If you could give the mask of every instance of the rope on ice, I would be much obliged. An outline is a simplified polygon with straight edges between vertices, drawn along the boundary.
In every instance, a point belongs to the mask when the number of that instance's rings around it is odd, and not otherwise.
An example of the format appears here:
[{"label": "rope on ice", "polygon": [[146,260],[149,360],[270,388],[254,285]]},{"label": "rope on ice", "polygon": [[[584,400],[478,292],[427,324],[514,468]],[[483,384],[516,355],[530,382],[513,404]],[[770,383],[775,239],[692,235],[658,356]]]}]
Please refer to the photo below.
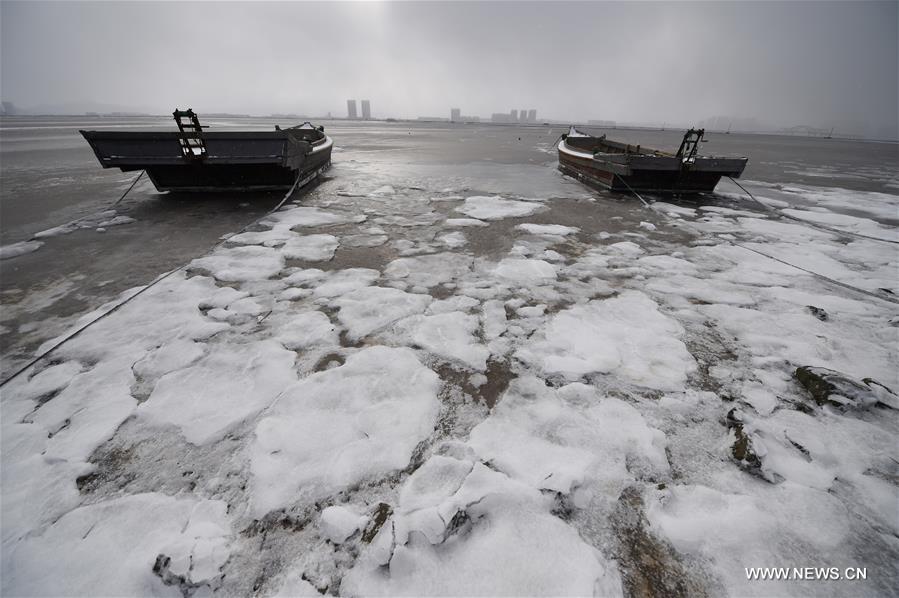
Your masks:
[{"label": "rope on ice", "polygon": [[[190,262],[188,262],[160,276],[129,297],[123,300],[91,321],[85,324],[24,365],[0,383],[0,389],[21,374],[49,355],[85,330],[119,309],[140,295],[169,277],[186,268]],[[294,183],[286,194],[276,206],[240,229],[237,234],[245,231],[266,217],[280,209],[293,193],[300,182],[300,173],[298,173]],[[331,163],[327,164],[309,174],[303,181],[303,186],[324,171]],[[226,242],[227,238],[216,242],[206,253],[211,252]],[[138,181],[136,178],[132,186]]]}]

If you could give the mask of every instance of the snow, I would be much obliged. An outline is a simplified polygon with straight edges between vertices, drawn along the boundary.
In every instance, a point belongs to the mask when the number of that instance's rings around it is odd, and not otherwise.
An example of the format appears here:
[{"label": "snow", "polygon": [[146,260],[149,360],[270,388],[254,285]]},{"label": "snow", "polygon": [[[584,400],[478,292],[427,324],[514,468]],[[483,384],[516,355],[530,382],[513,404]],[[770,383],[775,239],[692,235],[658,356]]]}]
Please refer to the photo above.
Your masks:
[{"label": "snow", "polygon": [[530,215],[542,210],[543,208],[539,203],[533,202],[504,199],[498,196],[472,196],[467,198],[462,206],[455,210],[472,218],[482,220],[496,220],[506,218],[522,217]]},{"label": "snow", "polygon": [[400,258],[389,263],[384,270],[384,275],[388,278],[402,281],[411,286],[431,287],[451,281],[464,275],[471,269],[473,261],[470,257],[455,253],[445,252],[415,257]]},{"label": "snow", "polygon": [[320,527],[322,535],[335,544],[339,544],[345,541],[368,522],[368,517],[359,515],[349,508],[340,506],[332,506],[324,509],[321,514]]},{"label": "snow", "polygon": [[426,350],[440,357],[460,362],[471,369],[483,371],[490,353],[486,347],[477,343],[476,334],[480,325],[478,316],[468,315],[461,312],[450,312],[424,316],[414,316],[402,322],[400,326],[410,330],[412,341]]},{"label": "snow", "polygon": [[[599,595],[621,594],[620,583],[611,566],[596,550],[584,543],[575,531],[548,512],[549,502],[539,493],[477,463],[435,455],[412,475],[402,489],[398,514],[392,524],[392,538],[382,531],[342,581],[341,594],[398,595],[461,595],[494,596],[517,595]],[[470,522],[459,531],[446,527],[456,514],[463,514]]]},{"label": "snow", "polygon": [[137,411],[138,417],[158,425],[168,424],[179,428],[187,441],[199,445],[218,439],[233,426],[268,406],[283,389],[296,379],[293,369],[294,354],[272,341],[261,341],[224,349],[214,349],[196,365],[164,375],[157,382],[149,398]]},{"label": "snow", "polygon": [[482,220],[472,218],[450,218],[445,221],[445,226],[455,227],[484,226],[488,226],[490,225]]},{"label": "snow", "polygon": [[339,244],[338,240],[335,236],[326,234],[319,235],[293,236],[286,241],[282,247],[281,252],[284,257],[288,259],[304,260],[309,261],[327,261],[333,258],[335,252]]},{"label": "snow", "polygon": [[[325,276],[323,282],[316,283],[313,292],[314,296],[325,298],[341,296],[353,290],[361,289],[370,285],[380,277],[380,273],[376,270],[364,268],[351,268],[330,272]],[[296,281],[297,273],[286,279],[287,283]]]},{"label": "snow", "polygon": [[560,225],[544,224],[523,224],[515,226],[518,229],[534,235],[555,236],[562,236],[576,234],[579,230],[579,228]]},{"label": "snow", "polygon": [[502,505],[505,509],[494,506],[506,497],[488,497],[488,507],[492,507],[489,523],[476,528],[464,543],[435,548],[422,537],[417,536],[395,550],[389,566],[389,576],[386,580],[374,570],[358,576],[352,571],[340,587],[352,594],[365,590],[368,595],[406,596],[439,595],[490,596],[543,595],[576,596],[589,595],[597,588],[600,592],[618,589],[615,585],[604,581],[606,570],[594,550],[583,543],[574,531],[558,520],[535,510],[525,509],[515,503]]},{"label": "snow", "polygon": [[[192,498],[179,498],[154,493],[126,496],[74,509],[48,527],[43,533],[23,540],[10,552],[4,551],[3,594],[20,596],[77,596],[98,595],[121,596],[178,595],[177,587],[168,587],[152,572],[157,556],[163,554],[172,558],[171,571],[198,586],[217,587],[220,568],[228,558],[230,529],[225,503]],[[52,563],[52,574],[48,574],[48,563]]]},{"label": "snow", "polygon": [[273,509],[302,500],[314,501],[359,482],[406,467],[417,443],[429,435],[435,422],[439,406],[436,395],[439,385],[438,376],[422,365],[410,349],[377,346],[364,349],[348,357],[344,365],[311,375],[283,392],[277,403],[257,425],[250,450],[252,478],[251,500],[254,513],[261,516]]},{"label": "snow", "polygon": [[293,315],[283,324],[279,326],[275,337],[286,349],[297,350],[319,345],[331,346],[339,344],[338,335],[335,327],[324,313],[316,311]]},{"label": "snow", "polygon": [[407,293],[398,289],[379,287],[367,287],[344,294],[334,301],[333,305],[339,309],[338,320],[346,327],[350,340],[358,340],[391,324],[402,318],[424,311],[433,298],[426,295]]},{"label": "snow", "polygon": [[430,315],[458,311],[468,311],[480,305],[479,301],[473,298],[462,295],[456,295],[449,298],[440,300],[433,301],[426,310],[426,314]]},{"label": "snow", "polygon": [[30,240],[7,245],[0,247],[0,260],[8,259],[36,251],[45,243],[41,241]]},{"label": "snow", "polygon": [[189,269],[209,272],[218,280],[229,282],[249,281],[273,277],[280,272],[284,265],[284,256],[278,250],[267,247],[253,245],[221,249],[207,256],[193,260],[190,264]]},{"label": "snow", "polygon": [[657,304],[645,294],[638,291],[628,291],[612,299],[596,300],[561,311],[550,319],[542,333],[518,350],[516,357],[530,364],[545,375],[558,375],[572,382],[592,373],[613,373],[635,384],[661,390],[682,390],[688,374],[695,370],[697,364],[680,339],[684,332],[683,327],[675,320],[659,312]]},{"label": "snow", "polygon": [[[733,196],[683,205],[612,201],[538,165],[472,164],[392,164],[374,151],[340,163],[340,176],[323,182],[294,203],[143,292],[139,286],[87,313],[43,350],[95,318],[108,314],[1,389],[0,420],[3,595],[321,595],[614,595],[679,587],[698,595],[889,595],[897,583],[896,472],[899,389],[895,296],[899,291],[896,246],[819,229],[815,224],[889,236],[895,233],[897,196],[814,187],[765,187],[757,193],[770,210]],[[866,584],[746,581],[745,566],[811,563],[877,568]],[[872,377],[868,400],[819,404],[795,377],[798,366],[828,367],[858,381]],[[862,294],[746,249],[752,248],[876,294]],[[588,200],[600,217],[579,219],[566,211],[572,199]],[[482,194],[441,204],[430,199],[461,192]],[[152,567],[161,553],[170,559],[157,576]]]},{"label": "snow", "polygon": [[[684,486],[657,492],[648,509],[648,517],[654,531],[672,543],[677,550],[690,555],[701,555],[719,571],[736,568],[741,571],[750,562],[783,564],[787,566],[802,566],[814,554],[825,555],[827,566],[850,566],[852,561],[834,550],[849,538],[850,518],[837,497],[825,493],[788,484],[775,486],[766,500],[751,494],[723,492],[703,485]],[[747,580],[745,575],[726,576],[728,592],[743,595],[764,595],[792,593],[791,585],[796,582],[768,582],[761,584]],[[788,543],[796,545],[800,553],[793,553]],[[782,542],[772,542],[773,537],[782,538]],[[815,509],[807,508],[807,504],[815,504]],[[828,588],[832,594],[836,588]]]},{"label": "snow", "polygon": [[438,241],[450,249],[456,249],[465,246],[468,242],[464,234],[460,232],[452,232],[443,234],[437,237],[437,241]]},{"label": "snow", "polygon": [[530,259],[507,258],[500,261],[492,270],[494,275],[510,282],[525,285],[550,281],[556,278],[556,267],[552,264],[543,260]]},{"label": "snow", "polygon": [[565,386],[556,391],[548,388],[538,377],[528,377],[514,381],[491,417],[472,430],[469,443],[483,460],[491,463],[500,471],[538,490],[549,490],[567,495],[590,480],[607,488],[612,484],[620,492],[633,478],[633,471],[642,469],[644,474],[665,475],[669,468],[665,451],[664,433],[649,427],[636,409],[616,398],[600,398],[593,387],[577,383]]},{"label": "snow", "polygon": [[[871,219],[836,213],[793,209],[782,209],[781,213],[806,221],[822,224],[853,233],[866,235],[899,243],[899,231],[894,227],[883,226]],[[899,208],[893,212],[893,217],[899,216]]]}]

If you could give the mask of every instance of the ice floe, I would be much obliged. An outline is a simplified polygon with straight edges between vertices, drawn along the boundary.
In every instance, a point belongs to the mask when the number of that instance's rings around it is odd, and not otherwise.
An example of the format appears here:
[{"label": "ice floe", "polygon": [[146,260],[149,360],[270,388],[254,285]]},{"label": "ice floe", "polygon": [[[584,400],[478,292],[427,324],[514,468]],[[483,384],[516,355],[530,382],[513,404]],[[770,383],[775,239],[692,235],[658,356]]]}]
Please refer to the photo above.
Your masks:
[{"label": "ice floe", "polygon": [[275,249],[262,246],[249,245],[237,247],[220,249],[207,256],[193,260],[190,264],[191,269],[206,271],[213,275],[218,280],[229,282],[249,281],[270,278],[279,273],[284,266],[284,255]]},{"label": "ice floe", "polygon": [[267,407],[284,388],[296,379],[293,369],[294,354],[273,341],[260,341],[235,347],[215,348],[197,364],[162,376],[158,381],[148,399],[137,411],[138,416],[156,424],[176,425],[188,441],[194,444],[202,444],[218,438],[232,426]]},{"label": "ice floe", "polygon": [[549,376],[557,375],[574,382],[591,373],[613,373],[635,384],[661,390],[682,390],[688,374],[696,369],[695,361],[680,338],[684,333],[683,327],[675,320],[659,312],[657,304],[640,291],[628,291],[614,298],[603,300],[596,300],[561,311],[550,319],[542,332],[516,352],[516,357],[534,366],[539,372]]},{"label": "ice floe", "polygon": [[506,199],[498,196],[472,196],[467,198],[462,206],[455,209],[472,218],[482,220],[494,220],[507,218],[528,216],[544,209],[541,203]]},{"label": "ice floe", "polygon": [[406,467],[416,445],[431,433],[438,412],[437,393],[439,380],[436,374],[422,365],[410,349],[403,348],[371,347],[349,356],[344,365],[312,375],[286,390],[258,424],[250,451],[252,478],[252,509],[259,517],[271,510],[300,500],[313,501],[358,482]]},{"label": "ice floe", "polygon": [[45,243],[41,241],[31,240],[7,245],[0,247],[0,260],[10,259],[36,251]]},{"label": "ice floe", "polygon": [[[895,197],[791,186],[758,193],[766,209],[727,195],[724,205],[654,203],[652,212],[585,192],[563,177],[529,177],[527,168],[498,176],[496,165],[458,167],[483,177],[476,182],[414,166],[389,174],[363,161],[345,162],[338,191],[326,180],[297,205],[278,211],[145,291],[141,286],[84,315],[69,332],[101,317],[3,389],[0,418],[2,449],[3,593],[11,595],[367,595],[617,595],[680,589],[692,594],[889,594],[896,585],[897,394],[896,245],[846,234],[894,235]],[[781,563],[876,567],[879,575],[863,586],[824,582],[748,583],[743,567]],[[612,215],[574,221],[578,227],[517,221],[576,198]]]},{"label": "ice floe", "polygon": [[349,339],[358,340],[395,322],[404,317],[423,312],[432,299],[429,295],[407,293],[397,289],[381,287],[366,287],[346,293],[334,300],[333,305],[339,308],[337,318],[346,327]]},{"label": "ice floe", "polygon": [[[127,596],[176,594],[179,584],[209,592],[218,588],[223,564],[228,560],[231,531],[224,502],[190,498],[176,498],[160,494],[138,494],[84,506],[69,512],[49,526],[42,534],[25,539],[3,556],[3,594],[20,596],[41,595],[67,596],[106,595]],[[52,575],[47,575],[47,563],[52,563]]]}]

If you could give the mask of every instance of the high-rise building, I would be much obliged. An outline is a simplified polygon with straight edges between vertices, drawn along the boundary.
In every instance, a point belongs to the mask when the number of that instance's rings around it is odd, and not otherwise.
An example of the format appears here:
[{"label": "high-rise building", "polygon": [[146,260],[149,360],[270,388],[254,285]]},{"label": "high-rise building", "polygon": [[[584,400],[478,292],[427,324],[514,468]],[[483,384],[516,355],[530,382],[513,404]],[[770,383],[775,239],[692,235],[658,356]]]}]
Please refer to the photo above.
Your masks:
[{"label": "high-rise building", "polygon": [[512,122],[517,122],[518,118],[518,111],[514,109],[512,109],[510,113],[511,117]]},{"label": "high-rise building", "polygon": [[531,109],[528,111],[527,122],[532,123],[536,123],[536,113],[537,113],[536,109]]},{"label": "high-rise building", "polygon": [[525,109],[521,109],[519,112],[519,122],[522,123],[526,123],[527,121],[527,115],[528,111]]},{"label": "high-rise building", "polygon": [[462,120],[461,117],[461,109],[459,108],[451,108],[451,119],[450,117],[451,122],[459,122]]},{"label": "high-rise building", "polygon": [[357,119],[356,99],[351,99],[347,101],[347,107],[348,119]]},{"label": "high-rise building", "polygon": [[370,100],[362,100],[361,103],[362,118],[365,120],[371,120],[371,115]]}]

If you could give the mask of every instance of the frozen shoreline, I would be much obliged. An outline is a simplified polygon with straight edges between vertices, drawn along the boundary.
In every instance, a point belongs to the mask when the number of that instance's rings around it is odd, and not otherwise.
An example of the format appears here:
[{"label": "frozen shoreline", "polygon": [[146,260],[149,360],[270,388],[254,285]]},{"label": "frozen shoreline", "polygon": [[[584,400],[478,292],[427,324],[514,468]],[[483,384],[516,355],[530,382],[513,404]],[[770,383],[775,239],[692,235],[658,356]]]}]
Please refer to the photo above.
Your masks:
[{"label": "frozen shoreline", "polygon": [[[895,395],[869,385],[871,400],[815,399],[795,378],[796,367],[815,365],[897,389],[896,245],[835,234],[741,204],[695,207],[659,203],[651,210],[594,195],[546,167],[534,166],[515,184],[481,189],[476,178],[447,181],[414,166],[398,176],[348,150],[338,175],[307,196],[161,283],[65,345],[48,362],[3,388],[3,594],[318,594],[614,595],[640,588],[692,594],[886,594],[899,583],[896,467],[899,420]],[[878,224],[876,215],[899,208],[899,196],[796,187],[810,207],[798,216],[851,230],[896,235],[895,227]],[[747,582],[744,566],[869,566],[869,582]],[[859,294],[748,250],[744,245],[884,298]],[[868,209],[870,218],[837,216],[841,202]],[[778,209],[776,196],[758,184],[752,192]],[[131,556],[109,576],[107,562],[123,553]],[[148,528],[147,512],[165,524]],[[48,577],[45,562],[59,563]]]}]

